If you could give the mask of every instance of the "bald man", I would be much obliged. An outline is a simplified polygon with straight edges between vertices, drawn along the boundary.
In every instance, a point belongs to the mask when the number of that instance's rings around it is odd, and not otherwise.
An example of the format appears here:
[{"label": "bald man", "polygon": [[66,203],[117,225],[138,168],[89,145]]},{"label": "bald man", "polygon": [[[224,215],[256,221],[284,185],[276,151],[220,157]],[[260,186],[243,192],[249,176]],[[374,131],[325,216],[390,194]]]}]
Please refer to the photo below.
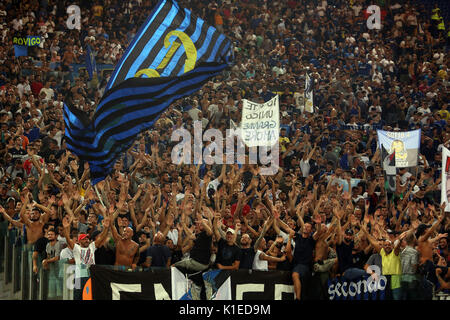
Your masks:
[{"label": "bald man", "polygon": [[134,233],[132,228],[128,227],[128,226],[123,228],[122,235],[119,234],[114,224],[111,225],[112,233],[114,240],[116,244],[116,252],[115,265],[119,266],[130,267],[134,270],[136,268],[139,257],[139,244],[132,240],[132,238]]},{"label": "bald man", "polygon": [[162,232],[158,231],[156,235],[154,236],[153,245],[149,248],[147,252],[146,265],[149,267],[165,268],[169,268],[171,264],[171,251],[165,244],[165,238]]}]

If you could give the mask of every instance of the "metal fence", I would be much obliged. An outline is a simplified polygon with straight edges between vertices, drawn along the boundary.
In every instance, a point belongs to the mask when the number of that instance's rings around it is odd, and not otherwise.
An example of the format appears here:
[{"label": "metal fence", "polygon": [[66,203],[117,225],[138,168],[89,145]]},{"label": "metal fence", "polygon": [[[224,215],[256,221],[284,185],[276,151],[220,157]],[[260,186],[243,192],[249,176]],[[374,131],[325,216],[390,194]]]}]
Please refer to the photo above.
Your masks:
[{"label": "metal fence", "polygon": [[0,274],[2,274],[0,285],[0,291],[2,295],[2,299],[11,300],[73,300],[73,287],[75,268],[63,260],[53,264],[48,270],[44,270],[41,265],[41,261],[38,261],[38,272],[34,274],[32,260],[33,248],[22,244],[21,239],[18,235],[15,229],[8,230],[8,226],[7,222],[0,222]]}]

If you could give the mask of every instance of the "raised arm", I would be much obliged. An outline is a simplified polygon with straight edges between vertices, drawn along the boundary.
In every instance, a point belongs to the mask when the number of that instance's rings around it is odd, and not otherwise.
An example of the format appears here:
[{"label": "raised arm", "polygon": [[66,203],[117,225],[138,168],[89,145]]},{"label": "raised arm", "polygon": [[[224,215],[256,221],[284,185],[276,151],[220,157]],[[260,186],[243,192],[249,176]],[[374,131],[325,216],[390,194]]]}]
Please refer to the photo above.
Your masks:
[{"label": "raised arm", "polygon": [[[434,233],[445,218],[445,211],[444,213],[441,207],[441,214],[438,219],[438,220],[434,222],[432,226],[421,236],[419,237],[418,241],[421,242],[427,241],[431,235],[435,234]],[[443,204],[445,205],[446,203],[444,202]]]},{"label": "raised arm", "polygon": [[[136,226],[136,231],[139,231],[145,223],[138,224],[138,223],[135,212],[135,206],[136,202],[142,193],[142,186],[141,184],[138,188],[138,190],[135,195],[129,203],[128,207],[129,207],[130,214],[131,220],[134,226]],[[146,220],[147,214],[147,212],[146,211],[144,219]]]},{"label": "raised arm", "polygon": [[265,234],[270,227],[273,222],[273,220],[271,217],[267,219],[264,224],[260,234],[258,238],[255,242],[254,247],[254,248],[255,253],[258,249],[260,243],[262,239],[265,235]]},{"label": "raised arm", "polygon": [[221,240],[219,239],[223,238],[223,237],[219,230],[219,222],[221,218],[221,217],[220,213],[216,213],[214,217],[213,224],[213,230],[216,241]]},{"label": "raised arm", "polygon": [[37,208],[41,210],[46,213],[50,214],[51,212],[52,211],[48,208],[42,205],[37,203],[34,200],[32,204],[32,205]]},{"label": "raised arm", "polygon": [[204,229],[208,236],[212,236],[213,234],[212,226],[210,225],[208,220],[203,218],[202,217],[200,213],[199,217],[202,224],[204,228]]},{"label": "raised arm", "polygon": [[322,222],[321,217],[322,216],[318,215],[313,219],[313,221],[317,227],[315,233],[313,234],[313,238],[316,242],[317,241],[321,233],[321,226]]},{"label": "raised arm", "polygon": [[71,250],[73,249],[75,244],[73,240],[71,239],[70,234],[70,227],[72,223],[72,218],[71,214],[66,214],[62,221],[63,227],[63,235],[65,238],[68,246]]},{"label": "raised arm", "polygon": [[116,227],[115,226],[115,222],[117,218],[117,215],[113,215],[110,223],[110,227],[114,241],[116,242],[120,241],[121,238],[118,232]]},{"label": "raised arm", "polygon": [[31,221],[25,213],[26,212],[29,201],[29,197],[28,192],[25,196],[25,198],[20,211],[19,215],[22,222],[29,227],[30,226],[32,222]]},{"label": "raised arm", "polygon": [[10,222],[14,227],[18,228],[22,228],[24,224],[21,222],[13,219],[6,213],[5,209],[1,206],[0,207],[0,211],[6,220]]},{"label": "raised arm", "polygon": [[105,242],[107,238],[108,232],[111,226],[110,217],[108,216],[109,217],[105,217],[102,222],[103,226],[103,230],[102,231],[99,235],[95,241],[95,247],[98,248],[102,246]]},{"label": "raised arm", "polygon": [[341,223],[342,212],[341,214],[342,209],[340,208],[336,208],[336,206],[333,210],[334,214],[337,219],[336,224],[337,228],[336,229],[336,234],[337,238],[336,240],[336,244],[339,245],[342,243],[343,237]]},{"label": "raised arm", "polygon": [[366,236],[368,240],[373,247],[376,252],[380,252],[382,248],[378,242],[368,231],[366,226],[362,224],[361,229]]}]

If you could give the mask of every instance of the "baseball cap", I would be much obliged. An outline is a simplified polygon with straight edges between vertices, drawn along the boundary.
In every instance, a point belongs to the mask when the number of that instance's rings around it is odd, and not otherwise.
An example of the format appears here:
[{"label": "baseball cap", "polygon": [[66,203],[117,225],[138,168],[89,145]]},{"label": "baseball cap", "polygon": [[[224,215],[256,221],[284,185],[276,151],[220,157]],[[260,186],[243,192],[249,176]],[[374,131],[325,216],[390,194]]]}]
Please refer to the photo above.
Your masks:
[{"label": "baseball cap", "polygon": [[416,184],[411,192],[413,194],[415,194],[420,191],[420,187],[417,185]]},{"label": "baseball cap", "polygon": [[235,230],[231,228],[228,228],[227,231],[227,233],[230,232],[233,234],[235,234]]},{"label": "baseball cap", "polygon": [[89,235],[87,234],[79,234],[78,237],[78,241],[80,241],[86,238],[90,239],[89,238]]}]

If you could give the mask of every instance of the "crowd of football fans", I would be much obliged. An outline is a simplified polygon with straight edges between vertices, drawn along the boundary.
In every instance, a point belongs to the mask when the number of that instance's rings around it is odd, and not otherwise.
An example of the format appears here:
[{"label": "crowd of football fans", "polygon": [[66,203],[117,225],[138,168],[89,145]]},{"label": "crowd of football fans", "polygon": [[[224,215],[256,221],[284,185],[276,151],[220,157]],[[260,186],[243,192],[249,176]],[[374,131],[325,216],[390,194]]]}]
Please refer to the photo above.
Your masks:
[{"label": "crowd of football fans", "polygon": [[[85,69],[74,70],[74,64],[84,64],[87,44],[92,47],[97,65],[115,65],[157,1],[78,1],[81,12],[81,30],[67,28],[69,1],[42,0],[10,1],[0,3],[0,36],[3,44],[0,48],[0,196],[2,233],[15,231],[24,248],[31,252],[30,258],[35,274],[42,268],[52,270],[60,263],[115,265],[137,270],[175,266],[192,273],[212,269],[236,270],[241,269],[291,271],[296,298],[327,299],[327,281],[339,276],[352,281],[374,272],[376,265],[388,281],[388,299],[430,299],[429,285],[444,293],[450,286],[448,236],[450,217],[441,204],[442,147],[450,148],[448,97],[449,79],[448,36],[438,11],[428,12],[419,1],[308,0],[270,1],[179,1],[180,6],[190,9],[233,40],[235,60],[230,68],[190,97],[177,101],[160,118],[151,130],[143,133],[132,147],[115,165],[113,174],[93,187],[89,179],[89,166],[66,149],[64,138],[63,103],[68,96],[79,108],[91,116],[104,92],[109,74],[99,72],[91,81]],[[262,175],[257,164],[174,164],[171,155],[176,142],[171,141],[171,132],[182,127],[191,131],[198,120],[204,130],[211,128],[225,130],[241,121],[242,99],[265,103],[277,94],[280,99],[279,169],[273,176]],[[390,131],[422,130],[418,166],[398,169],[395,191],[387,189],[376,131],[377,127]],[[21,35],[39,35],[44,40],[41,45],[28,48],[28,56],[15,58],[12,38]],[[381,30],[368,28],[366,8],[373,3],[381,6]],[[306,73],[313,79],[313,112],[306,111],[304,94]],[[92,248],[92,259],[82,258],[87,248]],[[60,295],[57,283],[51,293],[55,297]]]}]

